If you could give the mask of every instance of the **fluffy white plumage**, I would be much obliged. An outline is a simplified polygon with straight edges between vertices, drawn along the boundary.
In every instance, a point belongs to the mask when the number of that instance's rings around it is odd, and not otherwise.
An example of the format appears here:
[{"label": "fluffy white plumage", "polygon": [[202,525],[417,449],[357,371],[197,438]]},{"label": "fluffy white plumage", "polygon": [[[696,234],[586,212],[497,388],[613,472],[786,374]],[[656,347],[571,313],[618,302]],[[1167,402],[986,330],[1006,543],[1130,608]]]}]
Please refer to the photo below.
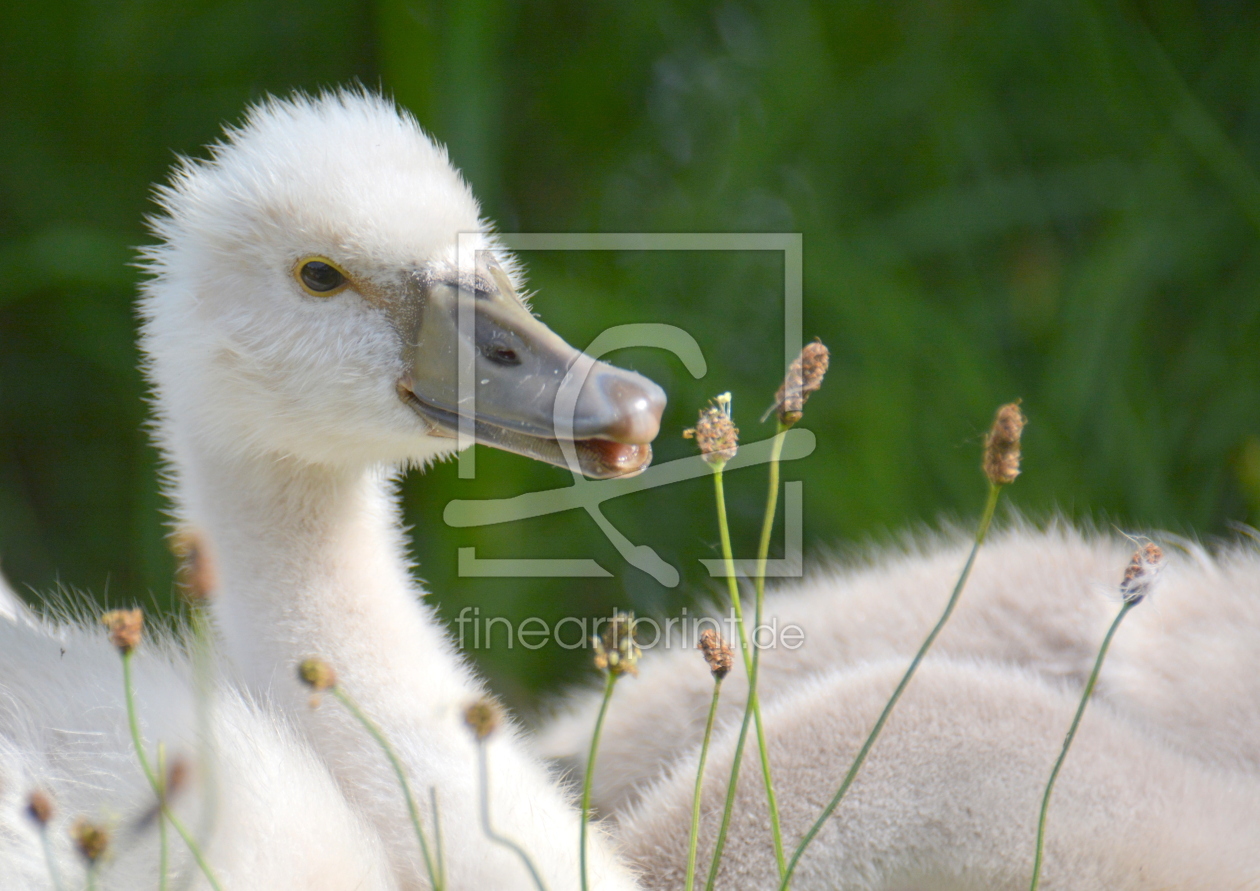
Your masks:
[{"label": "fluffy white plumage", "polygon": [[[810,889],[1019,891],[1029,886],[1041,793],[1080,695],[1014,667],[943,659],[923,665],[848,795],[801,861],[792,888]],[[1053,795],[1042,887],[1048,889],[1152,889],[1255,888],[1260,875],[1256,798],[1260,785],[1253,774],[1216,770],[1162,745],[1143,729],[1100,707],[1088,713]],[[857,665],[792,684],[766,711],[781,814],[788,840],[797,840],[820,812],[904,671],[905,658]],[[658,889],[679,888],[686,847],[675,814],[691,797],[695,765],[685,756],[621,820],[619,834],[632,861],[645,867],[644,884]],[[720,888],[777,888],[755,743],[747,748],[732,832],[722,863]],[[710,763],[701,858],[711,849],[734,745],[732,727],[719,738]]]},{"label": "fluffy white plumage", "polygon": [[24,613],[25,607],[20,597],[12,589],[4,577],[0,574],[0,619],[16,620],[18,616]]},{"label": "fluffy white plumage", "polygon": [[[1024,889],[1030,878],[1040,796],[1103,636],[1118,609],[1118,585],[1133,543],[1056,526],[1044,532],[1018,523],[984,546],[957,611],[899,705],[850,794],[802,861],[792,887]],[[1248,543],[1214,557],[1188,543],[1172,553],[1153,596],[1131,613],[1115,639],[1092,704],[1053,796],[1043,888],[1260,888],[1260,551]],[[886,552],[783,589],[767,599],[766,620],[806,628],[805,646],[764,650],[760,686],[788,848],[819,814],[949,595],[970,544],[959,540],[920,540],[905,551]],[[637,681],[620,685],[605,727],[594,785],[596,803],[619,821],[618,834],[649,888],[679,888],[686,851],[677,815],[689,805],[712,679],[698,654],[679,647],[644,657]],[[775,870],[756,746],[749,744],[723,869],[724,887],[775,888]],[[701,863],[715,835],[747,686],[739,659],[724,686],[719,727],[707,771]],[[542,735],[542,749],[580,771],[596,701],[593,693],[578,698]]]},{"label": "fluffy white plumage", "polygon": [[[226,888],[301,889],[382,891],[397,887],[379,838],[345,800],[325,766],[286,719],[252,701],[237,688],[224,684],[213,695],[212,744],[200,738],[194,683],[187,661],[169,647],[149,642],[137,655],[136,684],[141,724],[149,740],[162,739],[170,757],[191,766],[188,782],[172,795],[172,806],[190,828],[202,829],[213,807],[215,830],[207,835],[206,854]],[[110,824],[115,852],[101,878],[100,887],[130,889],[155,885],[158,863],[152,793],[137,764],[127,728],[118,655],[100,633],[77,628],[54,629],[0,621],[0,888],[42,890],[53,887],[37,830],[25,812],[29,794],[36,789],[52,795],[55,811],[48,830],[64,887],[80,887],[83,871],[70,839],[70,825],[83,816]],[[186,849],[172,833],[172,875],[194,878],[200,876]]]},{"label": "fluffy white plumage", "polygon": [[[487,841],[479,827],[476,747],[461,712],[485,690],[449,643],[409,572],[391,477],[400,465],[425,463],[453,451],[455,440],[401,398],[412,377],[414,341],[405,326],[424,287],[456,275],[456,234],[485,232],[476,202],[442,150],[390,102],[362,92],[264,102],[203,162],[185,162],[159,197],[164,211],[152,224],[162,243],[149,250],[142,343],[154,389],[159,442],[171,469],[170,491],[179,525],[196,530],[219,576],[212,609],[230,670],[213,704],[220,796],[211,860],[235,889],[429,887],[417,844],[393,773],[370,736],[340,707],[311,708],[294,668],[307,655],[324,657],[397,749],[423,804],[435,789],[443,828],[446,872],[451,888],[522,888],[531,881],[515,854]],[[52,793],[64,818],[109,809],[126,837],[101,879],[106,888],[134,888],[155,874],[154,829],[130,832],[147,797],[125,733],[117,656],[89,633],[3,622],[0,650],[0,876],[20,875],[29,889],[48,885],[36,836],[17,803],[36,785]],[[577,812],[508,723],[487,742],[493,778],[490,809],[496,829],[530,851],[550,889],[577,888]],[[193,700],[181,661],[152,654],[137,680],[145,737],[165,741],[170,757],[197,758]],[[326,297],[304,292],[297,271],[308,257],[326,258],[346,273],[352,287]],[[632,888],[596,831],[591,860],[594,888]],[[65,844],[58,844],[65,875],[81,875]],[[201,880],[182,855],[175,869],[195,883]]]}]

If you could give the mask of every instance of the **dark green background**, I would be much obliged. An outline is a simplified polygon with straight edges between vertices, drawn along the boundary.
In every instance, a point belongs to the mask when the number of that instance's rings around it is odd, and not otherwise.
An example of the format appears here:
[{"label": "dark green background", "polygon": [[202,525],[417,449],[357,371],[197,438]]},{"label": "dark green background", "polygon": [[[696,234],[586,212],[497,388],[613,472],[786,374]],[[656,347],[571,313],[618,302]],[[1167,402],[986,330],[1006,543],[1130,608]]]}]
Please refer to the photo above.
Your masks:
[{"label": "dark green background", "polygon": [[[449,147],[504,231],[803,232],[806,331],[832,346],[833,370],[805,417],[820,447],[786,474],[806,481],[806,544],[812,554],[944,518],[974,516],[984,491],[977,467],[979,439],[997,403],[1022,396],[1028,415],[1025,470],[1010,500],[1035,517],[1057,511],[1103,524],[1220,536],[1260,517],[1260,177],[1260,9],[1252,2],[835,2],[464,2],[90,2],[7,3],[0,49],[0,560],[24,593],[85,588],[112,602],[170,606],[172,585],[133,343],[134,246],[147,243],[148,190],[178,153],[194,153],[262,94],[359,82],[393,93]],[[712,589],[696,559],[717,553],[709,485],[702,480],[609,503],[606,513],[633,542],[650,545],[684,572],[683,587],[667,590],[624,564],[582,512],[468,531],[445,527],[441,511],[450,498],[506,495],[565,483],[563,472],[483,450],[477,481],[458,481],[452,463],[406,483],[421,572],[448,617],[472,603],[486,615],[597,615],[616,605],[671,615]],[[527,257],[543,318],[579,346],[610,324],[663,321],[686,328],[703,345],[711,371],[699,382],[663,353],[628,351],[615,358],[657,378],[672,396],[657,454],[662,461],[691,453],[678,434],[709,395],[729,389],[747,438],[782,374],[781,260],[773,254],[541,253]],[[456,547],[486,556],[594,557],[616,574],[605,580],[459,580]],[[497,687],[520,701],[583,672],[579,655],[551,649],[480,652]],[[761,510],[764,472],[749,469],[728,480],[738,550],[748,554]]]}]

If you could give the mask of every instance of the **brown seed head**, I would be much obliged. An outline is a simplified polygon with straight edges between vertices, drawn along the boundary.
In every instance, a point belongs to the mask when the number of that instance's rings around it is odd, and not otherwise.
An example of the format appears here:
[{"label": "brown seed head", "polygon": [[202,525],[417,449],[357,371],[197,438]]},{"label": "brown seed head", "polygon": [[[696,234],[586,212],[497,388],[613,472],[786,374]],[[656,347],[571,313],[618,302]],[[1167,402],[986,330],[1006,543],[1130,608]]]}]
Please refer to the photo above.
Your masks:
[{"label": "brown seed head", "polygon": [[820,388],[829,365],[829,349],[817,339],[804,347],[799,355],[791,364],[783,382],[776,393],[771,411],[777,412],[780,423],[789,428],[801,419],[804,405],[810,396]]},{"label": "brown seed head", "polygon": [[104,613],[101,617],[102,624],[107,628],[110,642],[121,652],[125,654],[132,652],[139,644],[143,631],[143,612],[140,608],[129,610],[114,610]]},{"label": "brown seed head", "polygon": [[1163,553],[1157,544],[1149,542],[1135,552],[1125,572],[1120,587],[1120,592],[1125,603],[1139,604],[1150,591],[1155,582],[1162,567]]},{"label": "brown seed head", "polygon": [[488,698],[482,698],[468,706],[464,714],[464,720],[478,742],[483,741],[495,732],[501,723],[502,715],[500,708],[494,701]]},{"label": "brown seed head", "polygon": [[79,853],[89,865],[95,865],[105,853],[109,845],[110,837],[107,829],[80,816],[74,822],[70,830],[71,837]]},{"label": "brown seed head", "polygon": [[176,755],[167,766],[164,785],[161,790],[160,801],[154,803],[137,821],[134,826],[138,828],[148,826],[158,819],[162,812],[162,808],[180,793],[188,784],[192,774],[193,766],[187,758],[181,755]]},{"label": "brown seed head", "polygon": [[701,634],[699,639],[698,648],[702,650],[704,658],[716,680],[723,680],[733,667],[733,655],[729,646],[717,631],[712,629],[706,629]]},{"label": "brown seed head", "polygon": [[733,424],[731,419],[730,394],[726,392],[712,400],[710,405],[700,411],[697,426],[683,431],[684,438],[695,438],[705,461],[713,465],[722,466],[737,454],[739,430]]},{"label": "brown seed head", "polygon": [[168,768],[164,792],[168,798],[177,795],[187,784],[191,771],[191,766],[187,759],[181,756],[177,756],[171,762]]},{"label": "brown seed head", "polygon": [[218,586],[217,575],[209,551],[208,541],[201,532],[191,529],[183,529],[173,535],[170,541],[170,547],[179,562],[177,573],[177,581],[181,592],[191,603],[202,603],[207,602]]},{"label": "brown seed head", "polygon": [[614,675],[629,674],[637,676],[638,672],[637,665],[641,652],[634,639],[637,624],[633,614],[618,611],[614,613],[603,633],[602,638],[593,638],[592,642],[595,652],[594,663],[600,671],[608,671]]},{"label": "brown seed head", "polygon": [[1000,486],[1012,483],[1020,473],[1021,444],[1021,433],[1027,421],[1020,408],[1020,402],[1016,401],[1002,406],[998,409],[992,427],[986,436],[982,466],[983,471],[992,484]]},{"label": "brown seed head", "polygon": [[336,673],[330,664],[320,658],[310,657],[302,661],[298,667],[298,678],[317,692],[329,689],[337,683]]},{"label": "brown seed head", "polygon": [[41,790],[35,790],[29,794],[26,811],[29,817],[37,823],[41,828],[47,826],[54,815],[55,811],[51,798]]}]

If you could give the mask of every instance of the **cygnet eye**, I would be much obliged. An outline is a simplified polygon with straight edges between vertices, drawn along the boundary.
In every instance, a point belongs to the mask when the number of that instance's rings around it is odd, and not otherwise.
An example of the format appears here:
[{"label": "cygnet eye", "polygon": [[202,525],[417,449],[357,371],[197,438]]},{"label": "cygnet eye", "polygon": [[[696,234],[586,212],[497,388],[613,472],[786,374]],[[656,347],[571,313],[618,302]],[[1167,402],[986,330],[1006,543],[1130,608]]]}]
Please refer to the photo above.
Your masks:
[{"label": "cygnet eye", "polygon": [[299,262],[295,269],[297,279],[305,291],[313,296],[326,297],[339,292],[348,284],[347,276],[338,266],[325,258],[306,258]]},{"label": "cygnet eye", "polygon": [[504,345],[494,343],[481,346],[481,351],[485,357],[493,363],[502,366],[517,366],[521,364],[521,360],[516,351]]}]

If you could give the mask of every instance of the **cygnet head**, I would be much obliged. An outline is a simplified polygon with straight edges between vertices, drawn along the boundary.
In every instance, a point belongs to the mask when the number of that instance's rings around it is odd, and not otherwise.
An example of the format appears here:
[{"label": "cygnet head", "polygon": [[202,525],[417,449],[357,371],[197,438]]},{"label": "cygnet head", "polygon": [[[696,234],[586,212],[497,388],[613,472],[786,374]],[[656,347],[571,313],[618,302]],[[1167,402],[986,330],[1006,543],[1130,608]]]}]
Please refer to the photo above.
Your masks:
[{"label": "cygnet head", "polygon": [[660,388],[640,375],[587,359],[536,319],[519,295],[514,263],[489,234],[471,192],[440,147],[391,102],[364,92],[339,93],[261,102],[203,161],[184,161],[157,195],[163,212],[151,221],[161,243],[147,251],[143,344],[156,394],[164,448],[176,454],[195,438],[200,447],[330,464],[426,462],[454,451],[460,422],[481,442],[564,466],[567,450],[588,477],[607,477],[639,472],[648,465],[665,398]]}]

